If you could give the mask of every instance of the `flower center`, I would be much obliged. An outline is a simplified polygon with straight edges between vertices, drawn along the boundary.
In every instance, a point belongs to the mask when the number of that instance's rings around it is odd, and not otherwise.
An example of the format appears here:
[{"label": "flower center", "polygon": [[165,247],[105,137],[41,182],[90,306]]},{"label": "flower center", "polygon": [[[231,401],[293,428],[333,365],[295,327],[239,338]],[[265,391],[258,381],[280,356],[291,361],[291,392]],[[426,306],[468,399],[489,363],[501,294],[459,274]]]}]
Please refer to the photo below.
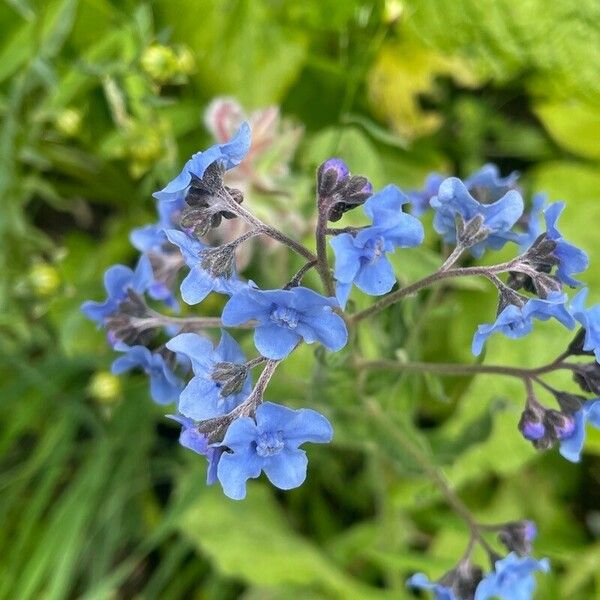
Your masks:
[{"label": "flower center", "polygon": [[271,311],[270,316],[271,321],[272,321],[278,325],[287,327],[290,329],[295,329],[298,325],[300,314],[294,309],[287,307],[277,307]]},{"label": "flower center", "polygon": [[260,434],[256,445],[256,451],[259,456],[266,457],[278,454],[284,447],[282,432],[266,432]]},{"label": "flower center", "polygon": [[378,260],[384,253],[384,248],[385,242],[382,236],[378,236],[376,239],[370,240],[365,244],[362,258],[365,263],[371,264]]}]

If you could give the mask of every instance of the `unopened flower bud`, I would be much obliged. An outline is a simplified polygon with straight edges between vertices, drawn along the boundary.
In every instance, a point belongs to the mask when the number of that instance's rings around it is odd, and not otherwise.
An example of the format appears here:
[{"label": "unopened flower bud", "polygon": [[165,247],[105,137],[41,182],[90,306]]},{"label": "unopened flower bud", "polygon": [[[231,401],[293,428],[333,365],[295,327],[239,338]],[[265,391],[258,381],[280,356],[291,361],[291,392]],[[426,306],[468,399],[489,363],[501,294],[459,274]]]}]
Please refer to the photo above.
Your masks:
[{"label": "unopened flower bud", "polygon": [[112,404],[118,400],[121,396],[122,390],[120,378],[107,371],[101,371],[95,373],[92,377],[88,387],[88,391],[91,397],[101,404]]},{"label": "unopened flower bud", "polygon": [[319,207],[326,212],[330,221],[338,221],[345,212],[362,204],[371,196],[373,189],[368,179],[362,176],[352,176],[346,164],[341,159],[331,158],[323,163],[319,168],[317,174],[317,186]]},{"label": "unopened flower bud", "polygon": [[515,552],[522,556],[530,554],[532,547],[532,543],[537,534],[537,529],[534,522],[527,520],[511,522],[503,526],[498,535],[498,540],[506,547],[509,552]]},{"label": "unopened flower bud", "polygon": [[145,49],[141,58],[141,65],[144,71],[153,79],[159,83],[165,83],[177,74],[178,64],[177,57],[173,49],[167,46],[159,44],[154,44]]},{"label": "unopened flower bud", "polygon": [[563,439],[570,436],[573,432],[575,428],[575,421],[573,417],[555,410],[547,410],[545,417],[545,421],[546,428],[552,432],[555,439]]},{"label": "unopened flower bud", "polygon": [[573,372],[573,378],[584,392],[600,395],[600,364],[594,361],[593,363],[578,365]]},{"label": "unopened flower bud", "polygon": [[29,280],[34,292],[39,296],[52,296],[57,290],[60,284],[60,278],[56,269],[51,265],[44,263],[38,263],[33,266],[29,273]]},{"label": "unopened flower bud", "polygon": [[81,129],[82,115],[79,110],[72,108],[68,108],[61,111],[56,117],[54,122],[57,129],[61,134],[67,137],[72,137],[77,136]]},{"label": "unopened flower bud", "polygon": [[320,197],[329,197],[337,190],[341,189],[351,174],[346,164],[342,159],[336,158],[330,158],[319,166],[317,177],[317,190]]},{"label": "unopened flower bud", "polygon": [[520,419],[518,427],[522,434],[527,440],[534,441],[542,439],[546,433],[546,428],[544,425],[543,420],[544,416],[542,412],[535,406],[528,406],[523,412]]}]

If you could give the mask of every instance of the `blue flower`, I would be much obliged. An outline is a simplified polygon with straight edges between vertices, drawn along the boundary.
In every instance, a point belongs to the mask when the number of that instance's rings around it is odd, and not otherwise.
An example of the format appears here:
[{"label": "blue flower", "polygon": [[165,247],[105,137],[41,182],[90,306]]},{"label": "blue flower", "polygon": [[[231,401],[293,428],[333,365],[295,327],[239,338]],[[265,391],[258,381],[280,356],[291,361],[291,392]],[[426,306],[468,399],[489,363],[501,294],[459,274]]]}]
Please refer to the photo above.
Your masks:
[{"label": "blue flower", "polygon": [[198,430],[197,425],[194,420],[180,415],[167,415],[167,417],[176,421],[182,425],[179,442],[182,446],[206,457],[208,461],[207,480],[207,484],[211,485],[217,481],[217,468],[219,460],[223,452],[223,448],[209,444],[208,438]]},{"label": "blue flower", "polygon": [[549,572],[550,568],[548,559],[537,560],[527,556],[521,558],[515,553],[511,553],[503,559],[496,562],[494,571],[490,573],[479,583],[475,595],[475,600],[489,600],[493,598],[503,600],[531,600],[536,584],[534,576],[535,571]]},{"label": "blue flower", "polygon": [[483,225],[489,232],[488,237],[471,248],[471,253],[476,257],[480,257],[487,247],[498,251],[508,241],[518,241],[518,235],[511,230],[523,212],[523,201],[521,195],[515,190],[510,190],[499,199],[491,204],[485,204],[477,201],[469,192],[463,183],[457,178],[452,177],[443,181],[436,196],[431,201],[431,206],[436,210],[433,224],[436,231],[441,234],[447,243],[457,243],[455,219],[460,216],[467,222],[480,214],[483,218]]},{"label": "blue flower", "polygon": [[408,192],[407,195],[411,203],[411,213],[417,217],[422,215],[431,208],[430,203],[431,199],[438,193],[439,187],[446,176],[438,173],[430,173],[425,180],[425,184],[422,190],[413,190]]},{"label": "blue flower", "polygon": [[418,219],[402,211],[402,206],[409,201],[397,187],[390,185],[370,198],[364,205],[365,214],[372,220],[373,225],[361,230],[355,235],[343,232],[330,240],[336,257],[335,276],[338,283],[336,293],[341,306],[345,305],[353,283],[366,294],[379,295],[389,292],[396,282],[394,271],[386,256],[387,252],[392,252],[398,247],[413,247],[422,243],[424,235],[423,227]]},{"label": "blue flower", "polygon": [[582,250],[564,240],[557,228],[557,222],[565,206],[565,202],[557,202],[552,204],[544,210],[544,215],[546,223],[547,237],[556,242],[557,245],[553,253],[559,261],[557,272],[558,278],[564,283],[570,286],[575,287],[582,284],[571,277],[572,274],[581,272],[587,269],[589,262],[587,254]]},{"label": "blue flower", "polygon": [[525,252],[537,239],[543,232],[540,222],[546,203],[546,195],[541,193],[540,193],[533,196],[530,210],[523,218],[526,222],[526,232],[519,234],[519,245],[521,253]]},{"label": "blue flower", "polygon": [[151,264],[147,256],[142,256],[139,261],[134,271],[123,265],[114,265],[107,270],[104,277],[104,285],[108,295],[107,299],[103,302],[87,301],[81,305],[82,312],[90,319],[102,324],[106,318],[114,314],[117,310],[121,302],[127,298],[127,294],[129,289],[141,295],[155,283]]},{"label": "blue flower", "polygon": [[[500,175],[498,167],[493,164],[487,164],[464,180],[464,185],[469,192],[482,203],[487,204],[494,202],[499,199],[508,191],[515,188],[519,174],[515,171],[503,179]],[[427,178],[423,190],[409,192],[408,196],[412,204],[412,213],[416,216],[423,215],[430,207],[430,200],[438,194],[439,187],[446,177],[437,173],[432,173]]]},{"label": "blue flower", "polygon": [[207,168],[216,161],[220,162],[227,171],[238,165],[245,157],[250,147],[251,137],[251,131],[249,125],[244,122],[231,140],[222,144],[215,144],[205,151],[194,154],[185,164],[181,172],[161,190],[153,194],[157,201],[158,223],[134,229],[130,237],[132,244],[139,250],[143,252],[159,250],[167,240],[164,233],[164,229],[171,229],[178,226],[178,217],[185,205],[184,200],[193,177],[202,178]]},{"label": "blue flower", "polygon": [[[191,360],[194,376],[180,395],[178,409],[183,415],[198,421],[213,418],[229,412],[243,401],[250,394],[252,383],[246,368],[234,369],[229,379],[218,376],[215,370],[224,364],[235,365],[244,365],[246,359],[237,342],[226,332],[222,331],[220,344],[214,349],[211,341],[197,334],[191,333],[182,333],[167,343],[167,349],[186,356]],[[232,394],[230,388],[235,390]]]},{"label": "blue flower", "polygon": [[181,172],[161,190],[152,195],[160,202],[178,202],[184,199],[193,176],[201,179],[209,166],[218,161],[228,170],[238,165],[245,157],[250,147],[251,139],[251,131],[248,123],[244,122],[231,140],[222,144],[215,144],[205,151],[194,154],[185,164]]},{"label": "blue flower", "polygon": [[205,299],[207,295],[213,291],[230,295],[245,286],[234,273],[231,278],[221,277],[216,277],[208,271],[202,267],[202,253],[210,247],[178,230],[170,229],[165,231],[168,240],[179,248],[190,271],[181,284],[180,289],[183,301],[190,305],[196,304]]},{"label": "blue flower", "polygon": [[179,227],[179,217],[185,205],[183,198],[173,201],[157,201],[157,210],[159,219],[157,223],[144,226],[133,230],[130,235],[130,240],[133,246],[141,252],[162,252],[163,247],[168,241],[165,234],[165,230]]},{"label": "blue flower", "polygon": [[118,375],[135,368],[141,368],[150,378],[150,386],[152,399],[159,404],[168,404],[177,400],[182,389],[183,385],[167,365],[162,355],[158,353],[152,353],[147,347],[139,345],[131,347],[119,342],[115,345],[115,349],[126,353],[113,361],[112,368],[113,374]]},{"label": "blue flower", "polygon": [[585,308],[585,304],[588,294],[588,289],[584,288],[572,300],[570,309],[573,315],[585,330],[585,334],[583,346],[583,350],[587,352],[594,352],[597,363],[600,363],[600,304],[597,304],[588,309]]},{"label": "blue flower", "polygon": [[240,417],[230,425],[221,444],[232,452],[224,452],[220,459],[217,474],[225,494],[232,499],[243,499],[246,494],[246,483],[248,479],[258,477],[263,470],[271,483],[280,489],[287,490],[300,486],[306,478],[307,462],[306,453],[298,447],[305,442],[325,443],[331,440],[333,433],[331,425],[325,417],[311,409],[293,410],[277,404],[265,402],[256,409],[255,419],[248,417]]},{"label": "blue flower", "polygon": [[347,332],[344,320],[331,309],[338,305],[334,298],[326,298],[305,287],[296,287],[289,290],[269,290],[265,291],[248,287],[234,294],[225,306],[222,315],[222,323],[227,326],[235,326],[253,320],[258,321],[254,336],[255,346],[263,356],[272,359],[284,359],[302,339],[309,344],[318,341],[331,351],[339,351],[347,343]]},{"label": "blue flower", "polygon": [[566,295],[558,292],[553,292],[546,299],[532,298],[527,301],[524,306],[520,308],[514,305],[508,305],[498,316],[495,323],[480,325],[474,337],[472,345],[472,351],[475,356],[480,354],[487,339],[493,334],[499,332],[512,339],[520,338],[530,333],[533,327],[533,319],[545,321],[553,317],[570,330],[574,328],[576,322],[565,305],[568,299]]},{"label": "blue flower", "polygon": [[591,423],[594,427],[600,429],[600,399],[596,399],[591,401],[586,402],[580,410],[574,414],[575,426],[571,434],[560,439],[560,447],[559,452],[563,457],[572,462],[579,462],[585,439],[585,429],[587,422]]},{"label": "blue flower", "polygon": [[406,583],[407,587],[424,590],[428,590],[433,592],[436,600],[460,600],[455,595],[451,588],[443,585],[437,582],[431,582],[425,574],[421,573],[417,573],[408,579]]}]

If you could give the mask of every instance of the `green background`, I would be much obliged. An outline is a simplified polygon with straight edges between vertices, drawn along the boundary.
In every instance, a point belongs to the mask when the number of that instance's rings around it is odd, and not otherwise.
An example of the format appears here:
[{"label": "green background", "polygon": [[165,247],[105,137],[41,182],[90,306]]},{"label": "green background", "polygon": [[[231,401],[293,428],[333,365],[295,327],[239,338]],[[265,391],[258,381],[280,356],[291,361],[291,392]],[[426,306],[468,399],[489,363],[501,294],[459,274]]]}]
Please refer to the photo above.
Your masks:
[{"label": "green background", "polygon": [[[246,502],[228,501],[217,487],[206,488],[204,460],[177,446],[177,429],[150,400],[145,379],[134,375],[114,381],[107,373],[113,356],[100,332],[78,312],[83,299],[103,297],[102,274],[109,264],[135,261],[127,231],[153,219],[151,192],[163,186],[191,153],[212,143],[201,116],[210,99],[224,94],[236,97],[248,110],[274,105],[305,130],[288,179],[288,208],[308,219],[312,211],[312,173],[319,162],[334,154],[345,158],[354,172],[368,175],[377,187],[392,181],[405,189],[419,188],[431,169],[464,176],[488,161],[498,162],[504,174],[519,169],[526,195],[538,190],[569,203],[561,224],[568,238],[587,249],[593,265],[585,277],[594,300],[600,299],[600,198],[600,4],[595,0],[410,0],[394,2],[247,0],[187,0],[150,3],[113,0],[12,0],[0,6],[0,521],[0,597],[13,599],[118,598],[286,599],[291,598],[409,598],[403,580],[417,569],[439,577],[462,554],[468,531],[397,442],[399,436],[417,445],[444,472],[479,519],[491,522],[529,517],[539,524],[536,555],[550,557],[554,573],[540,579],[538,598],[597,598],[600,593],[600,435],[591,431],[582,463],[570,465],[554,452],[539,455],[521,439],[516,427],[525,394],[520,382],[488,376],[453,379],[384,373],[362,377],[347,366],[348,352],[325,356],[306,346],[280,368],[269,390],[269,400],[316,408],[331,417],[336,433],[331,446],[309,448],[309,477],[304,487],[285,494],[253,481]],[[354,345],[367,357],[407,356],[414,360],[471,362],[470,340],[476,324],[493,320],[495,301],[492,289],[475,280],[404,301],[374,323],[361,327]],[[536,366],[555,357],[569,341],[569,334],[550,324],[540,324],[526,340],[492,339],[485,362]],[[430,273],[439,262],[437,242],[427,222],[428,238],[422,250],[399,252],[394,261],[402,282]],[[247,273],[264,285],[277,285],[291,267],[282,259],[254,257]],[[194,69],[142,60],[148,47],[157,43],[193,55]],[[372,406],[379,406],[388,417],[385,423],[373,417]],[[269,218],[269,199],[254,198]]]}]

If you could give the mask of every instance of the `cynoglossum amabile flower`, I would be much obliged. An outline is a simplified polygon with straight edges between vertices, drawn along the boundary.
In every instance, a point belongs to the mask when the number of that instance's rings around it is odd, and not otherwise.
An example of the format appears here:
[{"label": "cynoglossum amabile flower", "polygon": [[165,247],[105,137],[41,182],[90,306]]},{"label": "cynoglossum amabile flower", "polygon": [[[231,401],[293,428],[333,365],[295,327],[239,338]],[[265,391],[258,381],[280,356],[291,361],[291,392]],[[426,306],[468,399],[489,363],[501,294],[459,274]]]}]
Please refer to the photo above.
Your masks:
[{"label": "cynoglossum amabile flower", "polygon": [[318,341],[331,351],[339,351],[347,343],[347,331],[343,319],[332,310],[338,304],[334,298],[327,298],[305,287],[297,287],[286,290],[264,290],[248,287],[234,294],[225,306],[222,315],[222,321],[225,326],[236,326],[252,320],[257,321],[254,337],[255,346],[262,355],[271,359],[281,359],[286,357],[301,340],[310,343]]},{"label": "cynoglossum amabile flower", "polygon": [[245,356],[236,341],[227,332],[222,331],[219,345],[214,349],[211,340],[194,333],[183,333],[175,337],[167,343],[167,349],[190,358],[194,376],[180,395],[178,408],[180,413],[197,421],[213,418],[229,412],[243,401],[251,391],[251,378],[245,365]]},{"label": "cynoglossum amabile flower", "polygon": [[337,282],[336,296],[344,307],[353,284],[366,293],[372,295],[380,295],[389,292],[397,280],[386,254],[400,247],[406,248],[416,246],[422,243],[424,235],[423,227],[419,220],[412,216],[403,212],[402,208],[409,200],[396,186],[390,185],[374,195],[364,204],[364,212],[372,221],[372,226],[362,229],[355,234],[345,233],[337,235],[330,240],[336,259],[334,275]]},{"label": "cynoglossum amabile flower", "polygon": [[579,462],[584,445],[586,430],[586,426],[588,422],[596,428],[600,429],[600,399],[595,399],[585,403],[580,410],[575,413],[573,417],[576,425],[570,435],[563,437],[560,441],[560,447],[559,452],[563,457],[572,462]]},{"label": "cynoglossum amabile flower", "polygon": [[551,569],[548,559],[537,560],[528,556],[520,557],[515,553],[511,553],[503,559],[496,561],[494,570],[485,576],[478,586],[475,595],[475,600],[491,600],[497,598],[501,600],[531,600],[536,586],[534,574],[536,571],[547,572]]},{"label": "cynoglossum amabile flower", "polygon": [[208,461],[207,478],[207,484],[210,485],[217,481],[217,466],[220,458],[223,451],[223,447],[216,447],[210,444],[208,438],[204,433],[200,432],[195,421],[182,415],[167,415],[167,417],[181,424],[182,428],[180,433],[179,442],[182,446],[206,457]]},{"label": "cynoglossum amabile flower", "polygon": [[[500,175],[499,168],[490,162],[464,180],[465,187],[477,200],[485,204],[494,202],[500,198],[508,191],[516,188],[516,184],[519,174],[514,172],[503,178]],[[411,212],[416,216],[420,216],[431,208],[430,203],[431,199],[438,194],[439,187],[447,176],[432,172],[427,178],[423,189],[412,191],[407,194],[411,202],[412,207]]]},{"label": "cynoglossum amabile flower", "polygon": [[566,295],[559,292],[553,292],[545,299],[531,298],[521,307],[511,304],[504,308],[493,324],[486,324],[480,325],[473,339],[472,348],[473,355],[479,356],[487,340],[493,333],[501,333],[507,337],[513,339],[520,338],[530,333],[533,327],[533,319],[545,321],[553,317],[567,328],[572,330],[575,325],[575,320],[565,305],[568,300]]},{"label": "cynoglossum amabile flower", "polygon": [[134,271],[125,265],[114,265],[107,270],[104,276],[104,285],[108,295],[104,302],[87,301],[81,305],[82,312],[90,319],[102,324],[106,318],[114,314],[118,309],[120,303],[127,298],[128,290],[131,290],[140,295],[150,289],[155,282],[152,267],[148,257],[144,255],[139,260]]},{"label": "cynoglossum amabile flower", "polygon": [[183,388],[183,383],[172,371],[163,357],[160,353],[154,353],[144,346],[128,346],[120,342],[115,345],[115,350],[126,353],[113,361],[112,368],[113,374],[118,375],[136,368],[142,369],[150,378],[150,389],[153,400],[159,404],[167,404],[177,401],[180,393]]},{"label": "cynoglossum amabile flower", "polygon": [[[554,241],[554,247],[550,255],[542,257],[545,264],[537,267],[549,272],[556,264],[556,277],[563,283],[572,287],[580,286],[580,282],[571,276],[586,270],[589,264],[589,260],[586,253],[564,239],[557,226],[558,220],[565,207],[565,202],[555,202],[545,208],[545,196],[540,194],[534,197],[532,210],[529,216],[528,229],[527,233],[520,235],[521,250],[525,251],[533,245],[543,233],[540,224],[540,215],[544,216],[546,230],[543,239]],[[534,261],[533,266],[537,266]]]},{"label": "cynoglossum amabile flower", "polygon": [[223,453],[220,459],[217,471],[218,478],[226,495],[234,499],[243,499],[246,494],[246,483],[248,479],[258,477],[263,470],[271,483],[280,489],[287,490],[300,486],[306,478],[307,462],[306,453],[298,447],[305,442],[325,443],[331,440],[333,433],[331,425],[325,417],[311,409],[293,410],[277,404],[266,402],[256,408],[255,418],[241,417],[232,422],[227,431],[221,445],[230,450]]},{"label": "cynoglossum amabile flower", "polygon": [[161,190],[153,194],[155,198],[161,202],[175,202],[183,200],[193,177],[200,179],[204,176],[206,169],[215,162],[219,162],[226,171],[238,165],[246,155],[250,147],[251,139],[251,131],[248,123],[242,123],[235,136],[228,141],[220,144],[216,144],[204,151],[198,152],[187,161],[180,173]]},{"label": "cynoglossum amabile flower", "polygon": [[472,254],[476,257],[480,257],[487,248],[498,250],[508,241],[519,242],[518,234],[511,230],[522,214],[524,206],[521,195],[515,190],[509,190],[501,198],[490,204],[484,204],[473,197],[459,178],[451,177],[443,181],[439,188],[438,193],[431,201],[431,206],[435,209],[434,227],[447,243],[456,243],[457,239],[456,224],[456,219],[461,218],[466,222],[470,221],[480,215],[483,219],[482,225],[488,232],[487,237],[470,248]]},{"label": "cynoglossum amabile flower", "polygon": [[587,352],[594,352],[596,359],[600,364],[600,303],[589,308],[585,308],[587,297],[589,292],[588,288],[583,288],[573,299],[571,303],[570,309],[574,317],[582,326],[585,332],[583,343],[583,350]]},{"label": "cynoglossum amabile flower", "polygon": [[234,271],[232,263],[231,275],[227,277],[223,276],[216,276],[203,266],[203,254],[211,248],[180,230],[166,230],[167,239],[179,248],[187,265],[191,270],[182,282],[180,288],[182,298],[188,305],[193,305],[203,301],[210,292],[216,292],[230,295],[247,285],[240,281]]}]

